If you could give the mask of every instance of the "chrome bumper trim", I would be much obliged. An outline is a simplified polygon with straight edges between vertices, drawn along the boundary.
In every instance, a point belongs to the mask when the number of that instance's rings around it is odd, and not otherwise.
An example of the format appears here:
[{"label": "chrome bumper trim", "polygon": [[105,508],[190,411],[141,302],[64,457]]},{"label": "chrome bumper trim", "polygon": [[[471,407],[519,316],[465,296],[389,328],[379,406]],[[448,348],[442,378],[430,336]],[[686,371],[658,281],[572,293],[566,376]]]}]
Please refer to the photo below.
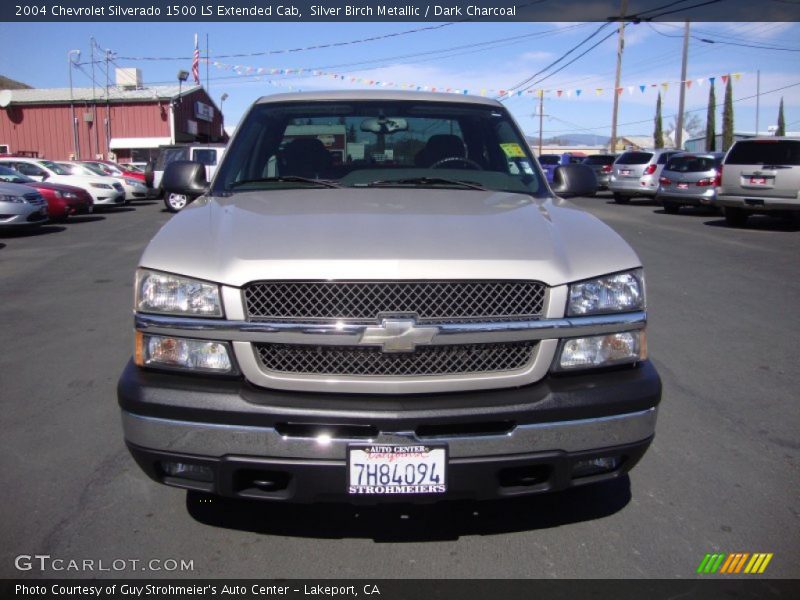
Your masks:
[{"label": "chrome bumper trim", "polygon": [[589,419],[520,425],[508,433],[500,435],[419,438],[412,432],[382,432],[374,440],[323,439],[284,437],[271,427],[254,427],[179,421],[135,415],[126,411],[122,412],[123,428],[127,442],[147,449],[212,457],[235,455],[281,458],[345,460],[348,445],[352,443],[367,443],[392,444],[447,443],[451,458],[495,456],[547,451],[579,452],[639,442],[654,435],[657,416],[657,407],[637,412]]},{"label": "chrome bumper trim", "polygon": [[[279,343],[317,345],[359,345],[369,325],[341,323],[313,323],[257,322],[164,316],[164,315],[135,314],[135,329],[155,334],[189,337],[193,335],[208,339],[241,342]],[[482,323],[452,323],[431,325],[439,330],[430,341],[430,345],[443,345],[508,342],[589,336],[643,329],[646,323],[646,312],[640,311],[621,314],[544,319],[529,321]]]}]

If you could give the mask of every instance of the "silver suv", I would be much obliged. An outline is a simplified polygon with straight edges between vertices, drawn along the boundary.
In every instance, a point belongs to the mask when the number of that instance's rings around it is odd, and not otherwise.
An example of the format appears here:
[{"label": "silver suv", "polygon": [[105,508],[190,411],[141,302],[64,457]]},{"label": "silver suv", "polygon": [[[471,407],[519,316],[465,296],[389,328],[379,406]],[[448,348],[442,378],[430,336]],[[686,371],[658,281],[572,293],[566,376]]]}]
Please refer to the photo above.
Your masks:
[{"label": "silver suv", "polygon": [[655,150],[648,150],[626,151],[617,158],[613,166],[609,181],[609,188],[612,192],[615,202],[621,204],[628,203],[632,197],[640,196],[655,197],[658,190],[660,174],[668,159],[681,151],[673,149],[657,149]]},{"label": "silver suv", "polygon": [[204,166],[184,160],[170,164],[164,175],[165,188],[203,195],[167,223],[147,246],[135,277],[135,354],[119,379],[118,394],[126,443],[142,469],[159,483],[230,496],[301,502],[340,500],[371,502],[506,497],[549,491],[616,478],[634,466],[653,439],[662,386],[646,354],[645,282],[640,260],[628,244],[606,225],[553,193],[583,194],[597,186],[592,169],[583,165],[559,166],[551,190],[516,122],[501,103],[477,96],[391,91],[347,91],[271,95],[258,100],[245,115],[211,184],[206,183]]},{"label": "silver suv", "polygon": [[800,213],[800,138],[776,137],[767,137],[736,141],[724,158],[718,182],[717,195],[715,203],[723,209],[726,221],[733,226],[744,226],[750,213]]}]

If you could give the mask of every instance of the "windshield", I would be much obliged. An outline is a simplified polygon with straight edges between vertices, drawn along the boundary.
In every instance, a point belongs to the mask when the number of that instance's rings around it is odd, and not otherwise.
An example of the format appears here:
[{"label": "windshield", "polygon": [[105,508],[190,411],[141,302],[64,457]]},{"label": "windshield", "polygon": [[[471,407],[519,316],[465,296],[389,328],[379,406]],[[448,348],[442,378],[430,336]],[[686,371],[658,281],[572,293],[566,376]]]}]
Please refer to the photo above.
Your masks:
[{"label": "windshield", "polygon": [[610,155],[592,155],[584,159],[583,164],[592,165],[608,165],[613,164],[616,156]]},{"label": "windshield", "polygon": [[671,158],[664,169],[675,172],[683,172],[688,173],[709,171],[714,169],[718,165],[713,157],[686,156],[680,156]]},{"label": "windshield", "polygon": [[13,169],[4,166],[0,166],[0,181],[11,183],[30,183],[35,181]]},{"label": "windshield", "polygon": [[346,187],[385,187],[483,189],[543,195],[548,192],[524,139],[503,108],[459,103],[367,100],[262,104],[255,105],[241,125],[214,182],[212,193],[227,193],[259,189]]},{"label": "windshield", "polygon": [[541,165],[560,165],[560,157],[557,155],[542,155],[538,157]]},{"label": "windshield", "polygon": [[754,140],[752,141],[739,141],[731,149],[725,161],[726,164],[745,165],[778,165],[795,166],[800,165],[800,141],[786,140]]},{"label": "windshield", "polygon": [[57,175],[67,175],[74,174],[64,165],[55,163],[51,161],[41,161],[41,165],[45,167]]}]

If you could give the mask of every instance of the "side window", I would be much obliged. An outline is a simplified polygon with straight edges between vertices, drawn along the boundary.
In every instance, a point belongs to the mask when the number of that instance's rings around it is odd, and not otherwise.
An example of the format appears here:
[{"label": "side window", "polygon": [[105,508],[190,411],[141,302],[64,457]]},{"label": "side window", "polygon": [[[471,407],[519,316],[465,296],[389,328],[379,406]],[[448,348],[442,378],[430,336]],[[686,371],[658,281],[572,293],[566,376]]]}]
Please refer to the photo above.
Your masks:
[{"label": "side window", "polygon": [[217,150],[212,148],[210,149],[194,149],[192,152],[192,160],[207,166],[215,166],[217,163]]},{"label": "side window", "polygon": [[41,177],[47,175],[44,171],[38,167],[32,164],[26,163],[18,163],[16,167],[18,171],[25,175],[33,177]]}]

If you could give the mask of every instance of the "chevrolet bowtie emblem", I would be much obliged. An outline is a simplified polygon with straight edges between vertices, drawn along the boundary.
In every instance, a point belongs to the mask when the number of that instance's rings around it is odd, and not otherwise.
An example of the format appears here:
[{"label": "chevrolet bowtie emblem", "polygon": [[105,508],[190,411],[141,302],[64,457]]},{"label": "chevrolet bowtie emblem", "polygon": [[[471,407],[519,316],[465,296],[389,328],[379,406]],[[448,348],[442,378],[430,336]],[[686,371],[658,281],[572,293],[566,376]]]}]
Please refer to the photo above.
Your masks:
[{"label": "chevrolet bowtie emblem", "polygon": [[438,327],[433,326],[429,327],[417,326],[413,319],[383,319],[380,326],[370,326],[366,328],[359,341],[359,345],[380,346],[385,353],[398,352],[413,352],[417,345],[429,344],[439,331]]}]

